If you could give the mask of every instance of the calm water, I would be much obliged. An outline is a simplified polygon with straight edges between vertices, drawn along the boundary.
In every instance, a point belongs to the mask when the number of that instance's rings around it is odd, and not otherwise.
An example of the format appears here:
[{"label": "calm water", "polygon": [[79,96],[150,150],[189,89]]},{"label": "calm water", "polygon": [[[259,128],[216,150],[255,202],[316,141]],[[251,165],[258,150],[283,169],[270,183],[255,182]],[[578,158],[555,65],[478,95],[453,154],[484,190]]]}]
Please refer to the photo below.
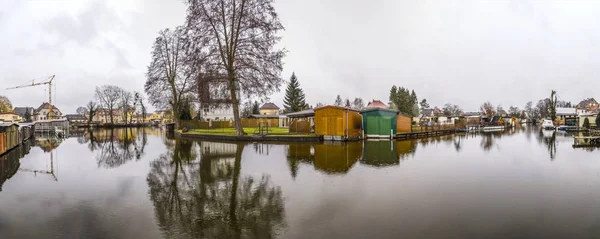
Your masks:
[{"label": "calm water", "polygon": [[500,134],[465,135],[413,141],[379,141],[343,144],[239,144],[174,139],[155,129],[122,129],[74,132],[71,138],[59,142],[41,138],[2,157],[0,163],[0,238],[593,238],[600,238],[600,153],[592,149],[572,149],[573,140],[571,135],[543,132],[536,129],[526,129]]}]

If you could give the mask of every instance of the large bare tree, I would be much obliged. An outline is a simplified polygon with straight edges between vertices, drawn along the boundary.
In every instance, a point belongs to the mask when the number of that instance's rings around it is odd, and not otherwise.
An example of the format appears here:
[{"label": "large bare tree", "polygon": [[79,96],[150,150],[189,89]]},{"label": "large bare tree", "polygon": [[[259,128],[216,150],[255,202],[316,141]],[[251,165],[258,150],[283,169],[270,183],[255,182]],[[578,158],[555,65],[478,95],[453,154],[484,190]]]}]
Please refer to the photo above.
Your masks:
[{"label": "large bare tree", "polygon": [[89,101],[87,105],[86,109],[88,116],[88,124],[91,124],[92,121],[94,116],[95,116],[97,112],[97,107],[98,109],[96,102],[92,101]]},{"label": "large bare tree", "polygon": [[125,124],[131,123],[132,119],[132,115],[135,114],[131,112],[134,108],[135,104],[132,93],[127,91],[123,89],[121,93],[120,108],[122,112],[122,114],[123,120]]},{"label": "large bare tree", "polygon": [[227,84],[224,84],[228,91],[228,96],[231,100],[237,134],[241,135],[245,134],[240,121],[240,114],[239,109],[241,93],[247,97],[256,96],[262,97],[279,90],[280,86],[284,81],[281,76],[282,66],[282,59],[285,55],[285,49],[275,49],[275,45],[279,42],[280,38],[277,33],[284,29],[273,6],[273,0],[188,0],[188,11],[187,22],[190,35],[189,39],[196,44],[200,44],[207,48],[206,52],[209,53],[204,62],[203,72],[212,72],[216,75],[222,77]]},{"label": "large bare tree", "polygon": [[95,95],[99,102],[102,107],[109,112],[109,115],[111,124],[114,124],[114,116],[113,112],[119,105],[121,98],[122,90],[120,87],[112,85],[104,85],[96,88]]},{"label": "large bare tree", "polygon": [[182,99],[194,90],[194,84],[195,79],[190,70],[189,64],[186,64],[186,42],[184,36],[185,28],[179,27],[174,30],[166,29],[159,32],[159,36],[156,39],[153,46],[151,63],[148,67],[146,76],[145,91],[149,98],[151,104],[158,108],[164,109],[169,108],[172,110],[178,128],[179,122],[178,116],[182,106]]}]

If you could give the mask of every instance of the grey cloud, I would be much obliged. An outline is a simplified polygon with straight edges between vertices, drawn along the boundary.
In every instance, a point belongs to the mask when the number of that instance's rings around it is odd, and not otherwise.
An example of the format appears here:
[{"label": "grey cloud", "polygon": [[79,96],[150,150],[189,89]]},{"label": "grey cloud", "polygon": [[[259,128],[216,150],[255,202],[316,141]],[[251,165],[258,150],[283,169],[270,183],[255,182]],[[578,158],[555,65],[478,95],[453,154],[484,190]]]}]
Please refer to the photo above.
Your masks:
[{"label": "grey cloud", "polygon": [[115,28],[119,26],[121,22],[114,10],[108,7],[105,1],[95,0],[82,12],[73,17],[65,13],[59,15],[50,20],[46,25],[45,29],[50,33],[56,33],[64,40],[72,40],[78,43],[82,46],[86,46],[99,36],[101,31],[108,28]]}]

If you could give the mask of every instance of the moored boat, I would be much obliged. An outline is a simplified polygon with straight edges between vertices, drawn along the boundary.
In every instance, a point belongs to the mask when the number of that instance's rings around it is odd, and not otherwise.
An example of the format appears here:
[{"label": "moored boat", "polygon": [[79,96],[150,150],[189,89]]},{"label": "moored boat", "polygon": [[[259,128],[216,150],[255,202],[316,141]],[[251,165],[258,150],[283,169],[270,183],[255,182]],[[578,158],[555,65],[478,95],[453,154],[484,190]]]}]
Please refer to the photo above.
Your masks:
[{"label": "moored boat", "polygon": [[541,125],[542,129],[549,130],[554,130],[555,128],[555,127],[552,121],[550,120],[544,120]]}]

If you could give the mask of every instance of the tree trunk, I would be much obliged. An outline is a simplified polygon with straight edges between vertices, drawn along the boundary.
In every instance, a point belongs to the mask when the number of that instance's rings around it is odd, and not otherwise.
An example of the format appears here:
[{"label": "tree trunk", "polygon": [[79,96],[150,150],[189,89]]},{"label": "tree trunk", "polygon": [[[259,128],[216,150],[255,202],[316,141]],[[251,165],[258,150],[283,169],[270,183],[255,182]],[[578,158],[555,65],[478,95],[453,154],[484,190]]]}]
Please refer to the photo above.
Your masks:
[{"label": "tree trunk", "polygon": [[230,82],[230,91],[232,102],[233,107],[234,121],[237,135],[246,135],[242,126],[240,118],[239,109],[239,104],[237,96],[237,91],[234,83],[231,79]]},{"label": "tree trunk", "polygon": [[231,193],[230,198],[230,202],[229,207],[230,205],[229,215],[231,223],[232,228],[235,236],[234,238],[239,238],[241,233],[236,212],[237,206],[237,194],[240,174],[241,168],[241,159],[243,150],[245,146],[244,144],[236,144],[236,154],[235,159],[233,176]]},{"label": "tree trunk", "polygon": [[113,109],[112,108],[109,108],[109,112],[111,124],[113,124],[114,126]]}]

